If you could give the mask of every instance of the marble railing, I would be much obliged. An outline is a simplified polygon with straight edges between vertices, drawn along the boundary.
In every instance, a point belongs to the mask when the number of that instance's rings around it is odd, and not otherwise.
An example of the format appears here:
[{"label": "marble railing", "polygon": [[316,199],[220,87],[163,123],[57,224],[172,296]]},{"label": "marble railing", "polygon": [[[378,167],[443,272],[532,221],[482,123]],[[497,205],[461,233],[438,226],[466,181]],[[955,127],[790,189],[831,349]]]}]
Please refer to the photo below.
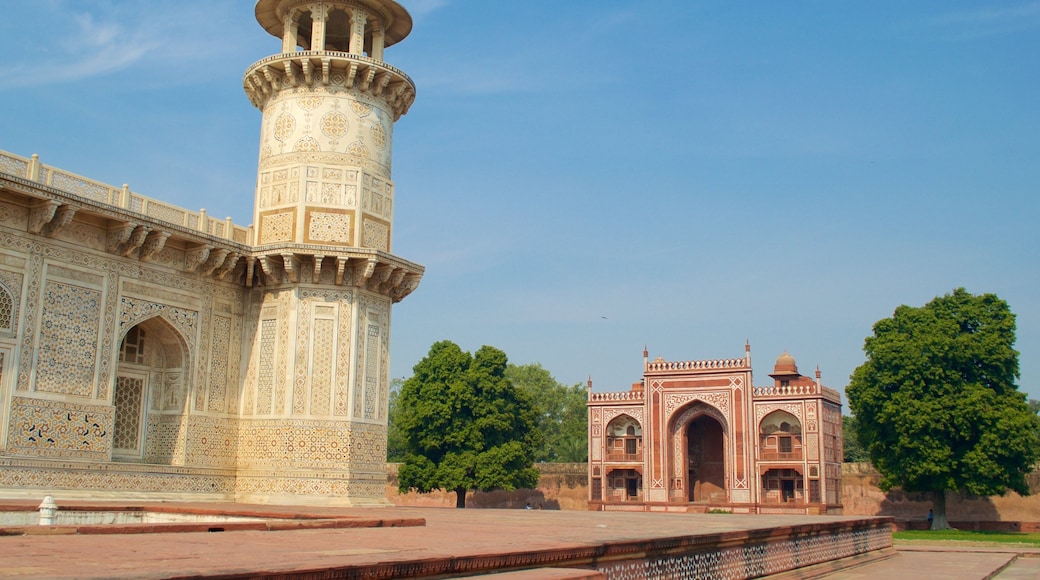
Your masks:
[{"label": "marble railing", "polygon": [[820,394],[820,387],[816,384],[808,385],[772,386],[758,387],[754,387],[754,394],[756,397],[769,396],[792,396]]},{"label": "marble railing", "polygon": [[676,362],[658,361],[648,362],[646,365],[646,371],[665,371],[688,370],[717,369],[729,369],[744,368],[748,367],[746,359],[742,358],[736,358],[734,359],[700,360],[696,361],[680,361]]},{"label": "marble railing", "polygon": [[620,392],[605,392],[601,393],[591,392],[589,395],[589,401],[592,402],[619,401],[631,401],[640,402],[644,400],[643,391],[624,391]]},{"label": "marble railing", "polygon": [[59,190],[97,202],[128,210],[162,221],[244,244],[252,244],[252,228],[234,225],[230,218],[215,219],[208,216],[205,210],[194,212],[132,192],[127,185],[117,187],[86,178],[39,162],[38,154],[26,159],[0,150],[0,173],[5,173],[49,186]]}]

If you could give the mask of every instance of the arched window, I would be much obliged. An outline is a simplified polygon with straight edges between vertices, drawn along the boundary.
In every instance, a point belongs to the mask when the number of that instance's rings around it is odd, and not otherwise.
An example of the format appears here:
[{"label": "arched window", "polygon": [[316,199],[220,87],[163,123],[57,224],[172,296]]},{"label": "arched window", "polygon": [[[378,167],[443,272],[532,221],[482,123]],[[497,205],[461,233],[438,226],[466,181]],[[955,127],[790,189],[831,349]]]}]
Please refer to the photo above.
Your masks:
[{"label": "arched window", "polygon": [[14,320],[14,300],[7,288],[0,284],[0,331],[9,331],[13,330]]},{"label": "arched window", "polygon": [[175,438],[159,436],[150,441],[146,437],[151,431],[149,421],[158,425],[161,415],[181,415],[188,407],[189,386],[186,378],[187,348],[180,335],[171,324],[159,317],[152,317],[130,328],[120,343],[119,360],[113,398],[115,417],[113,433],[113,456],[124,461],[145,461],[151,463],[170,464],[177,463]]},{"label": "arched window", "polygon": [[635,419],[627,415],[622,415],[609,422],[607,429],[607,461],[642,461],[642,440],[641,427]]},{"label": "arched window", "polygon": [[759,428],[760,459],[767,460],[801,461],[802,457],[802,448],[801,425],[798,419],[787,411],[777,410],[762,418]]}]

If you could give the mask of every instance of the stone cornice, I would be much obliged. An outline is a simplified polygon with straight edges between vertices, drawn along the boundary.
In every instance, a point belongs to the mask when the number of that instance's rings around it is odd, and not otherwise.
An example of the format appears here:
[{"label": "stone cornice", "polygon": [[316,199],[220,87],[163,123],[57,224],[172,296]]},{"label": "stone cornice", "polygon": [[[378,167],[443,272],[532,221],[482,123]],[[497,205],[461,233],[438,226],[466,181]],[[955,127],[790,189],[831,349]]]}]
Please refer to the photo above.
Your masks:
[{"label": "stone cornice", "polygon": [[416,96],[415,84],[404,72],[392,66],[369,57],[336,51],[299,51],[270,56],[255,63],[248,68],[244,76],[244,89],[253,105],[263,110],[268,100],[284,89],[294,89],[298,87],[337,87],[357,90],[386,102],[394,114],[394,120],[407,113]]},{"label": "stone cornice", "polygon": [[301,283],[358,287],[387,296],[397,303],[417,288],[424,272],[424,267],[386,252],[372,249],[288,243],[262,246],[252,246],[168,222],[120,207],[96,201],[16,176],[0,173],[0,193],[18,196],[29,210],[27,233],[48,236],[65,226],[76,216],[91,216],[107,221],[108,237],[105,248],[108,253],[147,262],[173,240],[185,247],[185,272],[251,287],[288,285]]}]

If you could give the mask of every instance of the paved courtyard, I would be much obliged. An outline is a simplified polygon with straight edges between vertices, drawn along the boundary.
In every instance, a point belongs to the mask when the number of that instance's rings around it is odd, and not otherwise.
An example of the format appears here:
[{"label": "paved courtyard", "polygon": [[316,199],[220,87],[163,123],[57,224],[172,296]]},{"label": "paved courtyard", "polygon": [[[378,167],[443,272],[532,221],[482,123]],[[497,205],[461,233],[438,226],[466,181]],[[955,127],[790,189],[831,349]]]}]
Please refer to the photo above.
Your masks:
[{"label": "paved courtyard", "polygon": [[[186,578],[264,576],[326,571],[346,567],[430,561],[446,558],[478,560],[488,554],[516,554],[533,550],[563,550],[609,542],[726,532],[855,518],[824,516],[764,516],[616,513],[525,510],[465,510],[402,507],[379,509],[320,508],[324,514],[393,519],[425,518],[426,526],[205,533],[38,535],[0,537],[0,576],[16,578]],[[891,558],[831,574],[826,578],[949,578],[971,580],[986,578],[1008,565],[997,578],[1038,578],[1040,559],[1017,558],[1017,553],[999,549],[966,550],[948,546],[905,546]]]}]

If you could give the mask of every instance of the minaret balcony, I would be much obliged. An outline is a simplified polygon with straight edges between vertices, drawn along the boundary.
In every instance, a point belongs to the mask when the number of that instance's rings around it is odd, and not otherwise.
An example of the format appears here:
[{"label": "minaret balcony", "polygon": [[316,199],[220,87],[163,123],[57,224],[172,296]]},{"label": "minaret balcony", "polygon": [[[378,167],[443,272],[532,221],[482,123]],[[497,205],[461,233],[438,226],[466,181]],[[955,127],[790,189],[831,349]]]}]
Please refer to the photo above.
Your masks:
[{"label": "minaret balcony", "polygon": [[244,89],[253,105],[263,110],[268,100],[284,89],[326,87],[330,89],[354,89],[381,99],[387,103],[393,112],[395,120],[406,113],[414,100],[416,93],[414,82],[403,71],[371,57],[344,52],[330,51],[299,51],[270,56],[255,63],[247,69],[244,78]]}]

